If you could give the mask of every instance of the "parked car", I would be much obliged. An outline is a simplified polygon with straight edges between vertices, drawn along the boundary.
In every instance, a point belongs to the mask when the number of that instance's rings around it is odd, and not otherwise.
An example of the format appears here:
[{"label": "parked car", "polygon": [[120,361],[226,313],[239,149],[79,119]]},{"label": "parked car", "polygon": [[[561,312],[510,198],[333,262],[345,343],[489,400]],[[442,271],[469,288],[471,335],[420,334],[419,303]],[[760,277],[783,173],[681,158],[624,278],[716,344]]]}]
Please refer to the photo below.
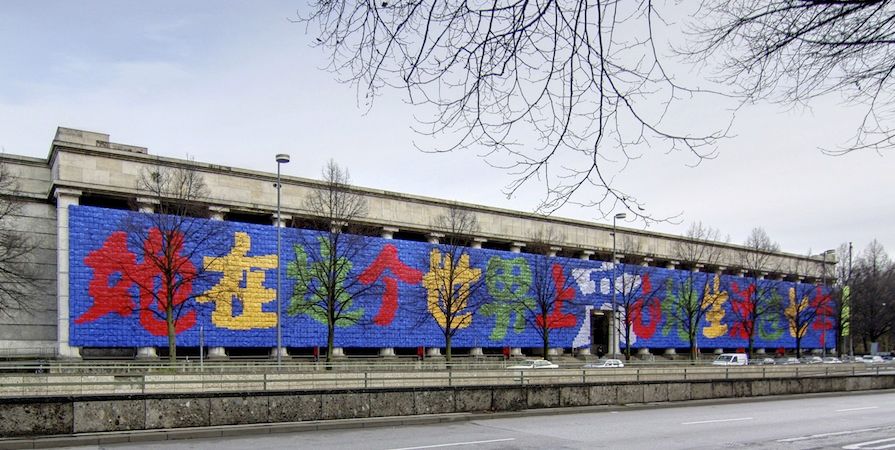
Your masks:
[{"label": "parked car", "polygon": [[842,360],[836,357],[828,356],[829,357],[824,357],[822,361],[823,364],[842,364]]},{"label": "parked car", "polygon": [[778,365],[791,365],[800,364],[800,362],[798,358],[792,357],[782,357],[777,359],[775,363]]},{"label": "parked car", "polygon": [[885,362],[880,356],[876,355],[865,355],[861,358],[861,362],[863,362],[866,364],[881,364]]},{"label": "parked car", "polygon": [[559,366],[547,360],[524,360],[512,366],[507,367],[508,370],[520,370],[543,369],[555,369],[559,368]]},{"label": "parked car", "polygon": [[823,363],[823,359],[821,357],[817,356],[806,356],[801,359],[801,363],[808,364],[819,364]]},{"label": "parked car", "polygon": [[621,360],[615,359],[607,359],[605,360],[601,360],[591,363],[586,364],[582,367],[588,369],[595,368],[623,368],[624,364]]},{"label": "parked car", "polygon": [[751,365],[772,365],[776,364],[774,359],[769,357],[764,357],[766,358],[756,358],[749,361],[750,366]]},{"label": "parked car", "polygon": [[748,364],[748,356],[744,353],[722,353],[713,360],[712,365],[729,366],[744,366]]}]

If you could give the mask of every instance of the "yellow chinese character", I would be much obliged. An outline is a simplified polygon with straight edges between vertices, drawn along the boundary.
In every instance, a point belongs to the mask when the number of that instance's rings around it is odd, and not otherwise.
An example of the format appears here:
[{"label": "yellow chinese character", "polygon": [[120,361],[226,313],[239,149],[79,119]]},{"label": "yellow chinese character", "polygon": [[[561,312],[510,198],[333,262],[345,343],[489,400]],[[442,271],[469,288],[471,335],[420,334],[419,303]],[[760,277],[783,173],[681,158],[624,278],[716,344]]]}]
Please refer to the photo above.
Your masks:
[{"label": "yellow chinese character", "polygon": [[[789,305],[785,310],[785,315],[788,320],[790,333],[792,337],[797,337],[796,330],[796,326],[802,312],[807,310],[809,306],[808,298],[804,297],[796,304],[796,293],[794,288],[789,288],[788,292],[789,300]],[[798,337],[804,337],[807,332],[808,325],[807,321],[801,320],[807,322],[800,325],[798,333]]]},{"label": "yellow chinese character", "polygon": [[728,300],[728,291],[719,291],[720,285],[720,276],[716,274],[713,281],[713,285],[710,292],[709,286],[705,286],[702,304],[702,308],[709,308],[706,314],[706,319],[711,325],[703,328],[703,335],[709,338],[715,338],[723,336],[728,332],[728,325],[720,323],[725,315],[723,306]]},{"label": "yellow chinese character", "polygon": [[469,254],[461,255],[456,266],[452,267],[453,263],[451,255],[447,254],[443,255],[437,249],[433,249],[430,254],[430,271],[423,278],[422,284],[427,290],[428,310],[443,329],[448,326],[448,314],[451,318],[451,327],[455,329],[466,328],[471,324],[472,313],[461,313],[467,306],[471,283],[477,281],[481,275],[481,270],[469,267]]},{"label": "yellow chinese character", "polygon": [[[264,288],[265,274],[263,270],[277,268],[277,255],[271,255],[250,257],[246,256],[251,246],[250,236],[243,232],[236,232],[234,236],[235,243],[230,253],[222,258],[205,257],[204,262],[208,270],[223,273],[221,280],[196,300],[200,302],[215,302],[215,309],[212,314],[212,322],[218,327],[236,330],[243,330],[259,328],[273,328],[276,324],[277,316],[275,312],[263,312],[261,308],[263,304],[276,299],[276,290]],[[242,312],[238,317],[233,315],[233,299],[243,302]],[[239,287],[244,278],[244,287]]]}]

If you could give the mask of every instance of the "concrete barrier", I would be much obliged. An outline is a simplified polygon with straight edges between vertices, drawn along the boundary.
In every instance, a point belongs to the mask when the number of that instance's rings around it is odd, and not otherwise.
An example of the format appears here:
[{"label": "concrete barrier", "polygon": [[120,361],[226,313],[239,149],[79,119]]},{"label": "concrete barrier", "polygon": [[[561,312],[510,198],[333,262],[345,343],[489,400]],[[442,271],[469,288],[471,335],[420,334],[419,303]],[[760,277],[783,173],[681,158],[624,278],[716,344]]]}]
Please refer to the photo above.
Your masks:
[{"label": "concrete barrier", "polygon": [[8,438],[135,430],[181,428],[279,422],[291,422],[463,412],[514,411],[523,409],[635,404],[719,398],[736,398],[774,395],[888,389],[895,389],[895,375],[844,376],[815,376],[790,379],[718,379],[714,380],[547,384],[462,386],[331,389],[246,393],[168,393],[81,395],[58,397],[26,397],[0,399],[0,436]]}]

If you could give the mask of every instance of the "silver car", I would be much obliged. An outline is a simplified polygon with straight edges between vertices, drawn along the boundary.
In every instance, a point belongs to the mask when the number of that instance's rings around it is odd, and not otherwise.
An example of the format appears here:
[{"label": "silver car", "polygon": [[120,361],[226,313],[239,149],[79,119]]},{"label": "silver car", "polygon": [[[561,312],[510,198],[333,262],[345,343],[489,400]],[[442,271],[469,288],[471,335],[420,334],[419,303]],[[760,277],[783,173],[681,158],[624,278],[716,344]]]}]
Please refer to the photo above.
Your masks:
[{"label": "silver car", "polygon": [[586,369],[597,368],[623,368],[624,364],[621,360],[615,359],[605,359],[607,360],[602,360],[591,363],[586,364],[582,367]]},{"label": "silver car", "polygon": [[521,370],[544,369],[555,369],[559,368],[559,366],[547,360],[524,360],[512,366],[507,367],[508,370]]}]

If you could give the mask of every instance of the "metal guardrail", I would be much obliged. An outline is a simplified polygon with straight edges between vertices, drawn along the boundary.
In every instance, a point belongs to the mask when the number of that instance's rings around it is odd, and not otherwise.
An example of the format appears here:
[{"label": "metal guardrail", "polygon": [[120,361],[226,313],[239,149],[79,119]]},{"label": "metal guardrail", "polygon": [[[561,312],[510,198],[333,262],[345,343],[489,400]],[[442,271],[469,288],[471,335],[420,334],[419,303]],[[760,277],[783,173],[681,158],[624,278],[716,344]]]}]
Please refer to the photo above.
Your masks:
[{"label": "metal guardrail", "polygon": [[712,379],[771,379],[837,375],[841,376],[895,374],[895,368],[885,365],[844,364],[840,365],[770,366],[749,366],[737,367],[699,366],[631,367],[607,369],[592,369],[574,368],[521,370],[491,369],[441,370],[423,369],[383,371],[342,371],[320,368],[312,371],[222,372],[115,374],[70,374],[66,373],[22,374],[5,374],[0,377],[0,397],[33,397],[38,396],[159,393],[229,392],[256,392],[338,388],[413,387],[590,383],[633,381],[686,381]]}]

